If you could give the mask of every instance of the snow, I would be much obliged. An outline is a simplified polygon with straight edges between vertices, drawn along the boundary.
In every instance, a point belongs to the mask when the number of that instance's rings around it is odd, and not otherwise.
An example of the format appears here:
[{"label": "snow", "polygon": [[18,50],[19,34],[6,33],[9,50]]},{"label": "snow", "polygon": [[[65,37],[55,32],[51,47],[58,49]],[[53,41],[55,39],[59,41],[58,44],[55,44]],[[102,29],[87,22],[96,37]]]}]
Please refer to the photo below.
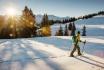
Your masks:
[{"label": "snow", "polygon": [[[77,30],[81,31],[82,33],[82,29],[85,24],[86,28],[86,32],[87,36],[104,36],[104,16],[101,17],[101,16],[92,18],[88,19],[80,20],[75,21],[76,26]],[[59,29],[60,25],[60,24],[59,24],[55,24],[51,26],[52,35],[53,37],[58,29]],[[61,24],[61,25],[62,25],[64,31],[65,27],[65,24]],[[69,24],[68,22],[67,25]],[[97,33],[96,34],[96,32],[97,32]]]},{"label": "snow", "polygon": [[[85,37],[81,37],[81,40],[84,41],[86,40],[86,44],[85,47],[82,42],[80,45],[81,47],[82,45],[81,49],[83,49],[83,45],[84,47],[84,51],[89,54],[95,55],[101,57],[103,57],[104,59],[104,37],[102,36],[103,37],[96,36],[98,37],[94,36],[88,37],[89,36]],[[71,40],[71,37],[62,36],[64,37],[58,36],[60,37],[56,37],[64,40]],[[70,44],[70,46],[71,46],[71,45]]]},{"label": "snow", "polygon": [[[96,54],[96,56],[91,53],[87,53],[86,51],[90,49],[87,49],[83,54],[85,55],[81,56],[77,56],[75,53],[76,57],[69,57],[69,54],[72,47],[71,48],[72,43],[70,39],[72,38],[70,37],[56,37],[52,36],[54,37],[39,37],[35,38],[19,39],[4,40],[0,40],[0,70],[104,70],[104,60],[102,56],[102,58],[97,56]],[[99,38],[100,39],[93,38],[95,37],[89,37],[86,45],[86,49],[88,45],[91,49],[91,47],[96,46],[95,48],[97,48],[95,51],[100,49],[100,51],[102,50],[104,51],[104,46],[103,42],[101,42],[97,43],[97,40],[100,41],[104,41],[104,40]],[[95,40],[93,43],[91,39],[92,38]],[[87,38],[81,38],[84,40]],[[104,54],[104,52],[102,52],[103,56]],[[91,51],[94,49],[89,50]],[[83,44],[79,45],[82,46],[82,45]]]},{"label": "snow", "polygon": [[[103,44],[104,46],[104,40],[102,39],[90,37],[86,36],[88,37],[83,37],[82,35],[81,40],[85,41],[86,39],[87,42],[96,43]],[[64,37],[60,36],[57,36],[57,38],[68,39],[72,40],[71,39],[71,37],[63,36]],[[104,37],[103,36],[103,38],[104,38]]]},{"label": "snow", "polygon": [[[85,25],[86,27],[86,32],[87,36],[104,36],[104,25]],[[57,32],[60,26],[59,24],[54,24],[56,25],[52,25],[51,28],[52,36],[54,36],[56,32],[56,30]],[[84,24],[78,25],[77,23],[76,26],[77,30],[76,33],[78,30],[82,32],[82,27],[83,29]],[[65,29],[65,24],[62,24],[63,30]],[[97,33],[96,34],[96,32],[97,32]]]},{"label": "snow", "polygon": [[76,23],[81,25],[85,24],[86,25],[104,25],[104,16],[98,16],[100,17],[95,17],[87,19],[79,20],[74,23]]}]

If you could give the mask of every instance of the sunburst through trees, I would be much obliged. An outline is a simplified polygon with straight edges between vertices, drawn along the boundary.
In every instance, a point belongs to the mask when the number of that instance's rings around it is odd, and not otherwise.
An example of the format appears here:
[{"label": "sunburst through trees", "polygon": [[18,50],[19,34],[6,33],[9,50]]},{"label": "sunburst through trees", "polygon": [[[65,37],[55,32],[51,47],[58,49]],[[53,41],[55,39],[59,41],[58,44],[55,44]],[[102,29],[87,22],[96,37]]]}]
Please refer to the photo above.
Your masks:
[{"label": "sunburst through trees", "polygon": [[35,16],[32,11],[33,10],[29,9],[26,5],[25,8],[22,12],[22,15],[21,16],[17,16],[16,14],[16,16],[14,15],[16,10],[15,10],[12,8],[8,9],[10,8],[6,9],[9,10],[7,15],[5,16],[0,16],[0,38],[17,38],[26,37],[24,38],[36,36],[36,25]]}]

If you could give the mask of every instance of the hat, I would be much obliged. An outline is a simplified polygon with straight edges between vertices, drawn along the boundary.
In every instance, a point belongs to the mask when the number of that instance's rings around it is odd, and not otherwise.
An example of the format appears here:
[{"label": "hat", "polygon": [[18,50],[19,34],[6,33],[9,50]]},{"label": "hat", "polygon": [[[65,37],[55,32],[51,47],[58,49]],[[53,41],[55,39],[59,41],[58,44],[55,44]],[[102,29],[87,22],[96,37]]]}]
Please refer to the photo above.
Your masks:
[{"label": "hat", "polygon": [[80,34],[80,31],[76,32],[79,34]]}]

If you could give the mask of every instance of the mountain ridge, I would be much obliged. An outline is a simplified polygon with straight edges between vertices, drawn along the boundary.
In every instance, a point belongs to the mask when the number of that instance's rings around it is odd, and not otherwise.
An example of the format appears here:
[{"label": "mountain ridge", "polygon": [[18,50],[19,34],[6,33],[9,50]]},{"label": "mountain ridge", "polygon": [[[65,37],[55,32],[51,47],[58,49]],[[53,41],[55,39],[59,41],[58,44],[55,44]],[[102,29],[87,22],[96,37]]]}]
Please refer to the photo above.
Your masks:
[{"label": "mountain ridge", "polygon": [[[67,16],[65,17],[61,17],[53,15],[48,15],[49,20],[61,20],[68,19],[71,18]],[[39,14],[37,16],[36,14],[36,19],[37,23],[41,23],[43,16],[44,15]]]}]

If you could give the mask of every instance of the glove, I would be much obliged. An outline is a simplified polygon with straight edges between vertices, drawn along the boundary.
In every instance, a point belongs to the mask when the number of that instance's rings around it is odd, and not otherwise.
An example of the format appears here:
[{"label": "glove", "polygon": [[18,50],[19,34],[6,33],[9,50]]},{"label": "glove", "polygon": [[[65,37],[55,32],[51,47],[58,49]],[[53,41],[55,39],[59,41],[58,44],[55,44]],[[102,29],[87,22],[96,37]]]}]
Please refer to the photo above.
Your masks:
[{"label": "glove", "polygon": [[87,41],[82,42],[85,44],[86,42]]}]

